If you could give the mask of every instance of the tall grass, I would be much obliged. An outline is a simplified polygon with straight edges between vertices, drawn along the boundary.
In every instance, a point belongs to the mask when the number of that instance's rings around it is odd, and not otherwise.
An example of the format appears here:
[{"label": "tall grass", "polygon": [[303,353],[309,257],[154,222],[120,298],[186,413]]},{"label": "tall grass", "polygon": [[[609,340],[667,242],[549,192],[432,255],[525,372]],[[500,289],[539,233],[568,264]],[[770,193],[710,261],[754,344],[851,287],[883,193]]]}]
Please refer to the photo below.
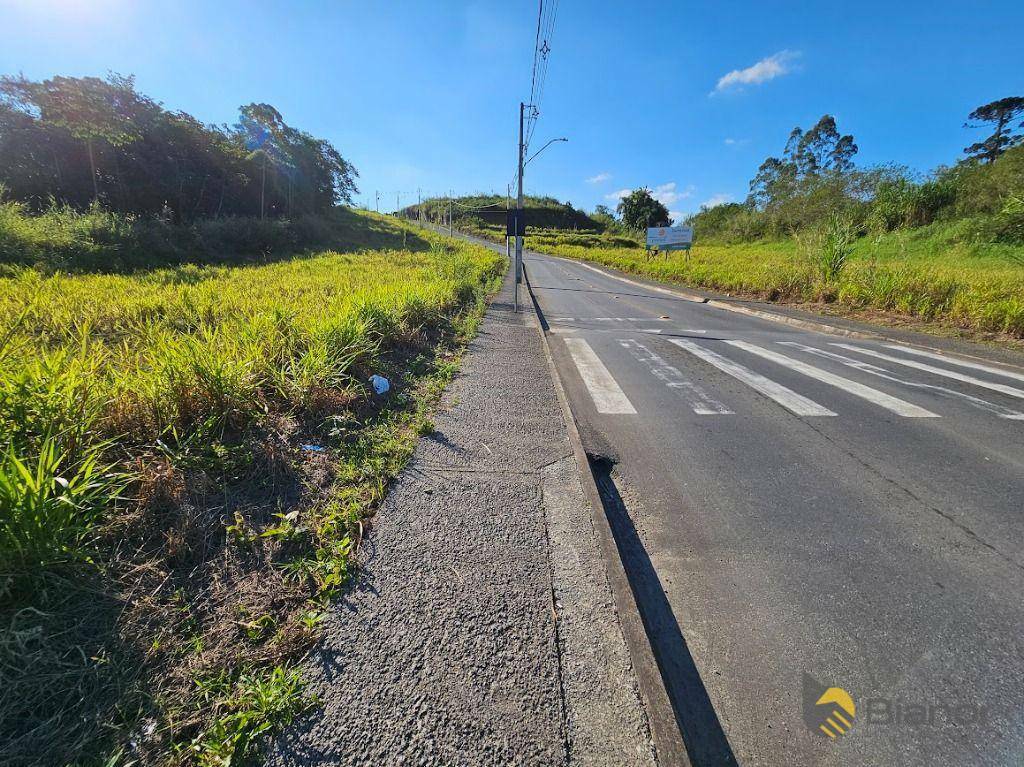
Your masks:
[{"label": "tall grass", "polygon": [[122,476],[101,465],[98,449],[90,449],[76,465],[68,460],[70,454],[60,452],[55,440],[48,437],[42,442],[35,461],[30,463],[20,458],[12,444],[0,457],[0,509],[4,510],[0,522],[0,569],[6,571],[50,566],[87,554],[86,545],[98,517],[115,502],[124,483]]},{"label": "tall grass", "polygon": [[[331,225],[337,249],[259,265],[177,265],[118,273],[63,273],[12,266],[0,283],[0,622],[18,633],[0,638],[0,732],[21,734],[0,739],[0,763],[74,763],[120,752],[125,762],[227,764],[250,756],[260,735],[301,710],[301,686],[289,666],[314,637],[322,604],[338,593],[350,575],[364,515],[372,510],[407,457],[426,417],[424,403],[452,373],[451,357],[502,269],[503,260],[491,251],[414,229],[381,216],[341,213]],[[395,391],[387,398],[375,397],[366,380],[375,371],[390,377]]]},{"label": "tall grass", "polygon": [[404,230],[357,220],[353,213],[340,208],[322,215],[303,215],[291,220],[231,216],[200,220],[188,225],[176,225],[161,217],[113,213],[96,204],[85,211],[55,204],[39,215],[32,215],[25,204],[3,199],[3,190],[0,186],[0,270],[29,265],[48,272],[122,272],[189,263],[231,264],[257,262],[289,256],[302,249],[337,247],[344,242],[346,249],[365,247],[407,247],[403,239],[411,239],[413,247],[426,248],[425,240]]}]

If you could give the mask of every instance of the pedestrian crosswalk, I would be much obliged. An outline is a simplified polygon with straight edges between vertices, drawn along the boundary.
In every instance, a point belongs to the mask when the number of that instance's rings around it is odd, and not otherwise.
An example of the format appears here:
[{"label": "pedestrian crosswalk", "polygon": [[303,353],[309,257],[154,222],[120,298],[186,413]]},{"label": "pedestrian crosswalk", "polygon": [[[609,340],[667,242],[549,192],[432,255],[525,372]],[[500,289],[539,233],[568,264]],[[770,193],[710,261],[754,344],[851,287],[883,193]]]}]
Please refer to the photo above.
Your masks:
[{"label": "pedestrian crosswalk", "polygon": [[[631,389],[647,375],[673,392],[687,409],[700,416],[731,416],[743,411],[742,393],[727,383],[730,379],[801,417],[835,417],[850,409],[849,396],[902,418],[942,418],[944,404],[962,405],[1007,420],[1024,422],[1024,413],[997,395],[1024,399],[1024,390],[1004,381],[1024,381],[1024,373],[1008,368],[897,344],[868,345],[822,340],[812,343],[790,340],[767,341],[691,339],[649,336],[617,339],[619,355],[602,346],[603,359],[584,337],[565,337],[564,342],[598,413],[613,415],[636,415],[638,410],[631,398]],[[971,370],[971,375],[956,368]]]},{"label": "pedestrian crosswalk", "polygon": [[670,365],[660,356],[651,351],[648,347],[634,340],[620,340],[621,345],[633,355],[635,359],[649,368],[654,376],[663,382],[668,387],[675,390],[685,399],[695,413],[703,415],[718,414],[732,414],[731,410],[708,394],[703,388],[691,381],[687,380],[679,369]]},{"label": "pedestrian crosswalk", "polygon": [[798,415],[807,416],[836,416],[834,412],[782,385],[760,374],[709,349],[690,341],[671,338],[671,342],[740,381]]},{"label": "pedestrian crosswalk", "polygon": [[923,408],[847,378],[839,376],[803,362],[743,341],[728,341],[727,343],[815,379],[843,390],[862,398],[904,417],[939,417],[935,414]]}]

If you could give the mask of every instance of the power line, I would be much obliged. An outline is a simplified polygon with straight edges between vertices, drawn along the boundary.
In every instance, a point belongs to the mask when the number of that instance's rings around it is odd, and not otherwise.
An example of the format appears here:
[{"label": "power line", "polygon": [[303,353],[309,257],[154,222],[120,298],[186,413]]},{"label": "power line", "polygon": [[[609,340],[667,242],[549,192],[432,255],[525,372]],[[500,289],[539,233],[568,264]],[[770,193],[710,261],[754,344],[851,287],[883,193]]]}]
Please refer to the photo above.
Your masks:
[{"label": "power line", "polygon": [[[531,75],[531,86],[523,136],[524,152],[528,152],[540,114],[540,106],[543,101],[554,29],[557,16],[559,0],[538,0],[538,9]],[[518,183],[518,167],[512,175],[511,186]]]}]

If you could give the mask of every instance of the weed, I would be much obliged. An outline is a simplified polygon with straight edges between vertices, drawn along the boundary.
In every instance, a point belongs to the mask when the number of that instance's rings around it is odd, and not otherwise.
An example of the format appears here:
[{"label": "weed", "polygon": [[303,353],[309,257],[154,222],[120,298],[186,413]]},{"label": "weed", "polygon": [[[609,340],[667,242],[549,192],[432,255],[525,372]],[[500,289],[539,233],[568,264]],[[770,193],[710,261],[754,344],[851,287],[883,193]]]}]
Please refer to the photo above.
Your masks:
[{"label": "weed", "polygon": [[258,753],[260,738],[269,732],[287,725],[312,703],[303,694],[304,685],[298,669],[278,666],[268,670],[247,670],[236,676],[222,673],[195,682],[201,697],[214,713],[213,721],[190,745],[189,749],[195,756],[200,767],[227,767],[244,764]]},{"label": "weed", "polygon": [[100,447],[90,448],[78,464],[73,465],[54,439],[48,437],[43,440],[35,460],[30,462],[19,458],[12,445],[0,456],[0,509],[4,510],[0,522],[0,570],[8,572],[34,568],[43,568],[88,555],[92,535],[99,516],[105,511],[112,511],[127,480],[126,475],[115,473],[100,463]]}]

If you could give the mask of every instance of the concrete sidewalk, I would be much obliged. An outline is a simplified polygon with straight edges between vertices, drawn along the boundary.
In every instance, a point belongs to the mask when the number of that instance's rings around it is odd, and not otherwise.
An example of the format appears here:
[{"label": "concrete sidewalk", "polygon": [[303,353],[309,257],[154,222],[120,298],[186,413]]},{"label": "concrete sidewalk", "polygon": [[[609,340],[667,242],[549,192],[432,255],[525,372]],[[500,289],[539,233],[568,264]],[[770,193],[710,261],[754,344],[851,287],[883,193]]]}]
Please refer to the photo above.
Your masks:
[{"label": "concrete sidewalk", "polygon": [[511,284],[506,278],[434,420],[436,431],[423,439],[380,510],[361,555],[363,569],[355,589],[331,611],[322,648],[309,660],[307,678],[321,705],[271,745],[268,765],[400,764],[435,765],[650,765],[655,763],[649,729],[607,581],[604,566],[533,309],[524,290],[523,313],[513,314]]}]

